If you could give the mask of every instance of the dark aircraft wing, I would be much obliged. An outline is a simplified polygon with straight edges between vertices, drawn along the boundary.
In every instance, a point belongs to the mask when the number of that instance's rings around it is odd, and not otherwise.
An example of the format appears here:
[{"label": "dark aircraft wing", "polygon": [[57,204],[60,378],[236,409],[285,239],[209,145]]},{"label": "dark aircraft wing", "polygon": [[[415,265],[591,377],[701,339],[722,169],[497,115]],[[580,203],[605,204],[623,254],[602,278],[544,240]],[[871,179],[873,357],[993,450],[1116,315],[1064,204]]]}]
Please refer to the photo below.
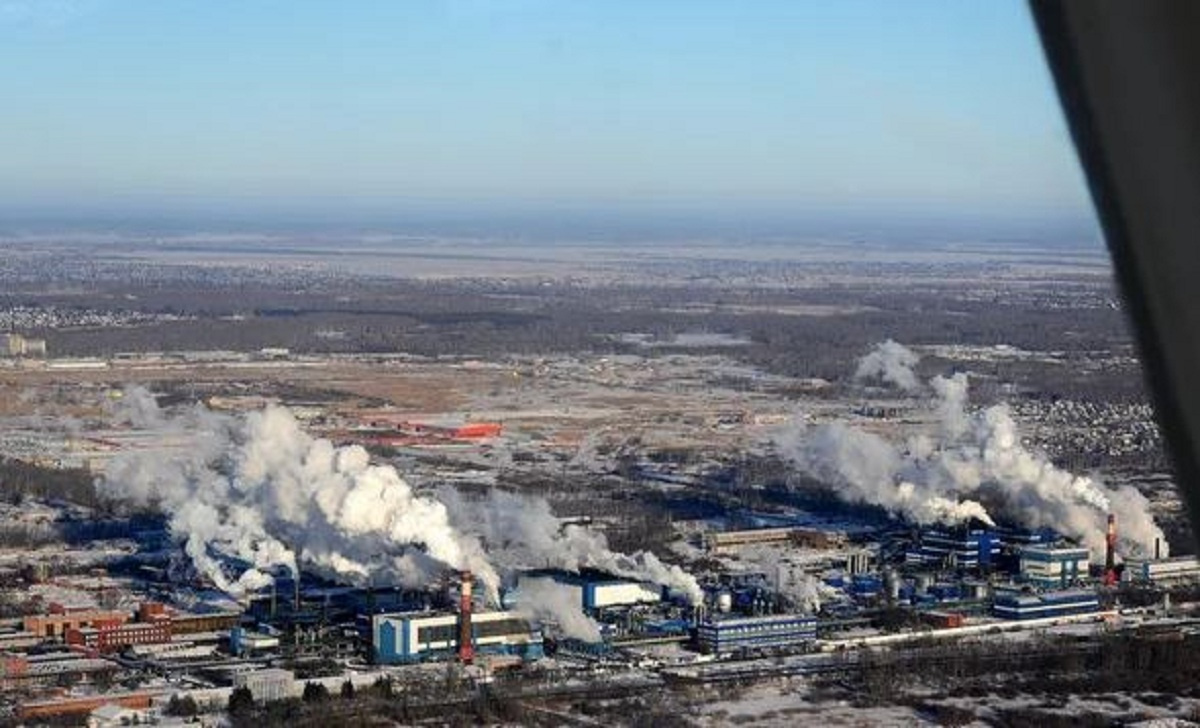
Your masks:
[{"label": "dark aircraft wing", "polygon": [[1175,463],[1177,481],[1188,508],[1194,533],[1200,536],[1200,3],[1187,0],[1031,0],[1031,7],[1116,268],[1136,330],[1146,374],[1164,436]]}]

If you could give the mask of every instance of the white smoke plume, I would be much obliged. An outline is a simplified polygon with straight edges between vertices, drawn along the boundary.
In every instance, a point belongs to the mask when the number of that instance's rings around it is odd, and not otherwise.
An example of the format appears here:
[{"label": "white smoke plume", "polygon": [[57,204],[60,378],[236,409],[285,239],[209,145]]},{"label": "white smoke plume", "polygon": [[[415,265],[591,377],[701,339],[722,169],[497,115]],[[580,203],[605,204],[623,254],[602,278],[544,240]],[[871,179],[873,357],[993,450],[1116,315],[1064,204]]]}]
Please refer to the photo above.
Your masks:
[{"label": "white smoke plume", "polygon": [[582,569],[595,569],[615,575],[663,585],[682,594],[694,605],[702,602],[703,592],[695,578],[677,566],[665,564],[653,553],[641,551],[631,555],[612,552],[603,533],[573,524],[562,525],[545,500],[497,490],[490,491],[482,498],[468,498],[455,489],[443,486],[438,492],[438,498],[449,507],[455,526],[477,538],[494,561],[508,569],[555,568],[576,572]]},{"label": "white smoke plume", "polygon": [[1150,516],[1147,499],[1129,485],[1112,488],[1086,476],[1076,476],[1054,465],[1047,457],[1024,446],[1007,405],[998,405],[974,412],[967,411],[967,376],[960,373],[950,377],[936,377],[929,383],[935,395],[931,406],[939,427],[935,437],[918,436],[901,445],[837,422],[809,428],[798,420],[775,439],[779,452],[801,472],[834,487],[842,499],[873,504],[918,523],[960,523],[973,518],[992,525],[994,516],[982,504],[993,504],[996,513],[1027,527],[1049,527],[1081,542],[1097,556],[1103,553],[1106,514],[1116,514],[1123,552],[1132,556],[1147,555],[1163,534]]},{"label": "white smoke plume", "polygon": [[895,386],[905,391],[914,392],[921,387],[914,370],[919,360],[918,355],[910,349],[890,339],[889,339],[877,345],[874,349],[859,360],[854,376],[854,380],[875,379]]},{"label": "white smoke plume", "polygon": [[794,607],[805,613],[815,614],[820,611],[823,600],[830,595],[836,595],[837,590],[824,584],[821,580],[810,574],[800,573],[789,570],[780,574],[776,589],[791,602]]},{"label": "white smoke plume", "polygon": [[[133,405],[127,410],[133,424],[162,431],[195,434],[196,448],[170,453],[138,451],[119,455],[110,463],[99,490],[105,496],[138,504],[157,504],[168,516],[171,530],[181,541],[196,567],[221,589],[237,595],[270,582],[265,572],[275,566],[296,570],[298,559],[329,572],[360,580],[372,574],[386,574],[404,581],[430,576],[435,564],[474,571],[493,596],[498,588],[498,576],[476,547],[451,527],[445,506],[434,499],[418,495],[391,467],[371,465],[366,451],[357,446],[338,448],[328,441],[307,436],[288,410],[276,406],[238,418],[213,413],[198,407],[172,417],[157,409],[148,393],[134,389],[124,398]],[[225,576],[219,556],[234,557],[251,565],[234,581]]]},{"label": "white smoke plume", "polygon": [[516,611],[521,614],[554,628],[562,636],[592,643],[598,642],[602,639],[599,625],[582,611],[579,590],[548,578],[522,579]]},{"label": "white smoke plume", "polygon": [[[192,447],[168,452],[142,450],[121,454],[111,461],[98,491],[111,499],[142,505],[157,505],[168,515],[170,527],[197,569],[221,589],[237,596],[270,583],[270,570],[283,567],[295,572],[299,562],[350,581],[389,578],[410,586],[424,586],[447,568],[472,570],[492,604],[497,602],[501,577],[495,563],[507,570],[523,565],[602,568],[613,573],[700,592],[692,577],[647,553],[628,556],[609,551],[602,535],[571,528],[561,531],[546,501],[495,493],[482,502],[465,499],[452,489],[443,489],[438,496],[417,493],[391,466],[371,464],[368,453],[359,446],[338,447],[327,440],[308,435],[286,408],[272,407],[240,417],[214,413],[200,406],[164,413],[146,390],[132,387],[123,399],[121,414],[134,425],[168,436],[190,438]],[[226,575],[229,556],[247,565],[236,578]]]}]

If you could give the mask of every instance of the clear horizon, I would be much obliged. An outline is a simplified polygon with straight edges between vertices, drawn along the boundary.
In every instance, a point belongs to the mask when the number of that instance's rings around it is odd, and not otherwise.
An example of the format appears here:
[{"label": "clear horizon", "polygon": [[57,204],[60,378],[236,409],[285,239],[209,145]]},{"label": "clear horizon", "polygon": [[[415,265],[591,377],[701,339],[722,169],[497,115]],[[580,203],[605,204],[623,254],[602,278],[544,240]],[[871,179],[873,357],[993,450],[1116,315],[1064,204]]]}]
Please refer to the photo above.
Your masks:
[{"label": "clear horizon", "polygon": [[669,1],[638,3],[456,0],[335,6],[313,2],[144,4],[125,0],[6,1],[0,4],[0,64],[17,71],[0,79],[7,110],[0,118],[0,231],[79,227],[290,228],[402,228],[436,222],[460,228],[490,221],[531,231],[538,217],[591,227],[608,215],[615,228],[757,230],[769,235],[835,231],[846,236],[883,227],[1053,238],[1063,230],[1094,231],[1094,216],[1026,7],[1022,2],[895,4],[878,0],[841,3]]}]

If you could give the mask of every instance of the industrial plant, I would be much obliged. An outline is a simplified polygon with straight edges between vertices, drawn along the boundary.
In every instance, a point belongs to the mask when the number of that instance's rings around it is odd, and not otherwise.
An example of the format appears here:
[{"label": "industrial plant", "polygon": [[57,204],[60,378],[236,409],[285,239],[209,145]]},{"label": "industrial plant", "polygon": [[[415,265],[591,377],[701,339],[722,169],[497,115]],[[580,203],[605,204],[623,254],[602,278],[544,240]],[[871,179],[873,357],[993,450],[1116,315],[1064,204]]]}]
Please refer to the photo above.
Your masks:
[{"label": "industrial plant", "polygon": [[[0,364],[0,646],[0,712],[14,723],[257,719],[331,705],[387,713],[397,723],[435,722],[456,711],[486,720],[553,723],[587,709],[621,724],[620,713],[698,697],[716,706],[693,722],[719,725],[758,696],[800,695],[823,710],[897,699],[877,686],[911,675],[913,702],[942,680],[937,667],[953,664],[985,696],[1001,678],[971,671],[1011,658],[1007,681],[1061,658],[1063,673],[1111,664],[1114,644],[1155,650],[1200,639],[1200,571],[1167,469],[1144,464],[1158,442],[1148,408],[1049,401],[1018,375],[1030,366],[1056,376],[1068,355],[996,346],[904,345],[881,336],[800,377],[730,353],[752,340],[716,334],[651,334],[606,329],[598,339],[615,351],[495,355],[329,352],[264,339],[240,350],[92,352],[59,357],[72,340],[30,326]],[[12,321],[76,322],[101,316],[69,308],[41,311],[15,310]],[[1070,361],[1106,376],[1127,363],[1123,352],[1085,353]],[[196,319],[168,312],[118,318],[129,327],[188,325]],[[300,272],[299,287],[330,283]],[[320,340],[338,342],[341,329],[322,329]]]}]

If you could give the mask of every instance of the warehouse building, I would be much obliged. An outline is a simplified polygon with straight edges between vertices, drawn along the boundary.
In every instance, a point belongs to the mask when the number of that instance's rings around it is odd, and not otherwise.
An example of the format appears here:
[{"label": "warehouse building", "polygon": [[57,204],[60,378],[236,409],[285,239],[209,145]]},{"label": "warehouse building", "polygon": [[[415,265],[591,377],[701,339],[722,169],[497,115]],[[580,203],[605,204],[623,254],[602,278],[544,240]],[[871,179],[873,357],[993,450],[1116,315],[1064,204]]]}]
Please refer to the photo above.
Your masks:
[{"label": "warehouse building", "polygon": [[1041,594],[1025,594],[1013,593],[997,596],[993,606],[993,614],[997,617],[1005,619],[1025,620],[1093,613],[1099,611],[1099,601],[1096,593],[1080,590],[1074,590]]},{"label": "warehouse building", "polygon": [[699,648],[706,653],[725,654],[748,649],[774,649],[799,646],[816,639],[816,619],[810,616],[796,615],[771,615],[756,617],[708,620],[697,626],[696,638]]},{"label": "warehouse building", "polygon": [[1051,589],[1068,587],[1087,577],[1089,572],[1089,549],[1073,547],[1029,546],[1020,550],[1020,573],[1022,577],[1038,587]]},{"label": "warehouse building", "polygon": [[[453,613],[413,612],[407,613],[373,615],[372,620],[372,645],[376,662],[382,664],[404,663],[451,657],[459,651],[460,614]],[[509,611],[498,611],[472,614],[470,624],[475,654],[501,654],[514,655],[526,660],[540,659],[543,655],[542,635],[538,629],[533,628],[527,619]]]}]

